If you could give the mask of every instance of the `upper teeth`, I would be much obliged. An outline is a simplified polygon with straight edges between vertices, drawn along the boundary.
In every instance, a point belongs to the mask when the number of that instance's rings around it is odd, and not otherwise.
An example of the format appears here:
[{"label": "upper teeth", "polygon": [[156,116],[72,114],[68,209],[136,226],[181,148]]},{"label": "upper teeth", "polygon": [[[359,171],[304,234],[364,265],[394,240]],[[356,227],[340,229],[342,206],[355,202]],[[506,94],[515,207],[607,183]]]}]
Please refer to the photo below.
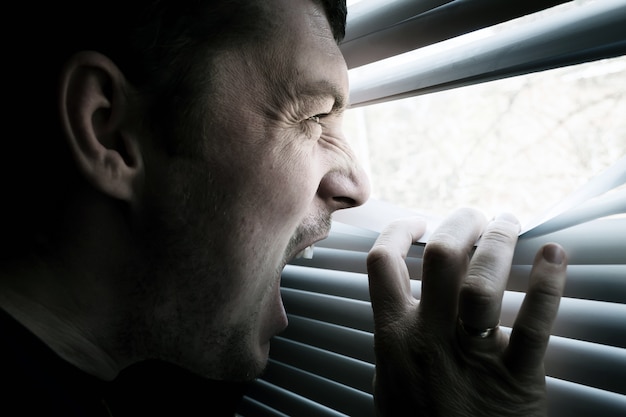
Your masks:
[{"label": "upper teeth", "polygon": [[314,249],[314,245],[310,245],[297,254],[296,259],[302,258],[307,259],[312,259],[313,257]]}]

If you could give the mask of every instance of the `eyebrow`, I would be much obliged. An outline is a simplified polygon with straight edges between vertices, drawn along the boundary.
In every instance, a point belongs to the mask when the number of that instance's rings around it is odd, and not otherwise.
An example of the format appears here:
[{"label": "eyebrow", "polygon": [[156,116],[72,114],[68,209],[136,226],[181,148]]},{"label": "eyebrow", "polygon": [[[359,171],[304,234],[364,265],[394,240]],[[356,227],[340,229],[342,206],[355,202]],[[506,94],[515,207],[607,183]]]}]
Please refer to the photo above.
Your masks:
[{"label": "eyebrow", "polygon": [[299,90],[302,95],[314,97],[326,96],[334,99],[333,112],[345,109],[347,105],[347,99],[337,84],[327,80],[317,80],[319,81],[307,82],[299,86]]}]

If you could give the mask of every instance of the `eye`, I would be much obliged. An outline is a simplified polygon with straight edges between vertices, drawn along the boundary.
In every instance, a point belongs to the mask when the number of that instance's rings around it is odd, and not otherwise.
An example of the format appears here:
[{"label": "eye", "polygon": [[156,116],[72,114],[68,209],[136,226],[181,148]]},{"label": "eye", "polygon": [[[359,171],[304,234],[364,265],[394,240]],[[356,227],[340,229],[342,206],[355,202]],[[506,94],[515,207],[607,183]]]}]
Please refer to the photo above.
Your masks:
[{"label": "eye", "polygon": [[302,121],[304,122],[302,125],[303,130],[308,136],[318,138],[320,137],[326,128],[324,121],[324,118],[329,115],[326,113],[321,114],[317,114],[313,116],[307,117]]},{"label": "eye", "polygon": [[321,126],[321,121],[324,117],[328,115],[329,114],[319,114],[312,116],[307,119],[309,121],[311,121],[317,124],[320,124]]}]

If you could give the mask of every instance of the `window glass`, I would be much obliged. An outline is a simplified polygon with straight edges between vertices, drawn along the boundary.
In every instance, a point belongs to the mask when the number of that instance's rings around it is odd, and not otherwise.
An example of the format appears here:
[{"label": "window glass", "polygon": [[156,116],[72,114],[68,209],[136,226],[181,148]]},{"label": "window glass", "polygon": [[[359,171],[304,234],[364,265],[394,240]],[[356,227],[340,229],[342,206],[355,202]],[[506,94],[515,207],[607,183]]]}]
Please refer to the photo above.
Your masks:
[{"label": "window glass", "polygon": [[[373,198],[386,200],[399,206],[441,216],[460,206],[475,206],[491,216],[503,210],[515,213],[524,223],[557,203],[626,154],[626,56],[624,56],[520,76],[347,110],[344,130],[370,175]],[[495,33],[506,29],[500,25],[490,29]],[[520,24],[538,16],[528,16],[522,21],[507,24]]]}]

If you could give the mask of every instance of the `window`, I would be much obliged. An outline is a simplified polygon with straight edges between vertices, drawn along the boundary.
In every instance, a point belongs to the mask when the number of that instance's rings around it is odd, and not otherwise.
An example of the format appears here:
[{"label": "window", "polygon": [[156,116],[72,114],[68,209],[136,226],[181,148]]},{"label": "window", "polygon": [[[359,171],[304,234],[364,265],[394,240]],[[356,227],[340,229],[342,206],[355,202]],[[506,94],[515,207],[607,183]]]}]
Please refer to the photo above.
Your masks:
[{"label": "window", "polygon": [[[240,408],[241,416],[374,416],[371,382],[374,370],[373,327],[364,259],[383,223],[412,210],[436,219],[457,206],[471,204],[492,215],[505,208],[532,225],[535,216],[556,207],[555,218],[543,224],[544,231],[520,239],[503,304],[502,324],[510,327],[522,299],[533,255],[543,242],[558,241],[567,249],[570,259],[567,286],[546,356],[550,416],[626,415],[626,216],[626,31],[626,1],[609,1],[400,1],[361,0],[349,3],[347,38],[342,46],[350,69],[352,109],[347,113],[346,128],[373,178],[374,200],[360,208],[345,210],[336,215],[330,237],[316,246],[313,259],[297,259],[283,272],[282,293],[290,323],[288,330],[272,342],[267,374],[253,385]],[[408,257],[414,295],[419,299],[421,246],[415,244]]]},{"label": "window", "polygon": [[404,207],[442,216],[462,205],[474,206],[492,216],[503,210],[515,213],[524,224],[549,209],[619,160],[626,149],[626,56],[622,56],[508,78],[351,109],[347,112],[346,132],[368,171],[372,186],[372,197]]}]

